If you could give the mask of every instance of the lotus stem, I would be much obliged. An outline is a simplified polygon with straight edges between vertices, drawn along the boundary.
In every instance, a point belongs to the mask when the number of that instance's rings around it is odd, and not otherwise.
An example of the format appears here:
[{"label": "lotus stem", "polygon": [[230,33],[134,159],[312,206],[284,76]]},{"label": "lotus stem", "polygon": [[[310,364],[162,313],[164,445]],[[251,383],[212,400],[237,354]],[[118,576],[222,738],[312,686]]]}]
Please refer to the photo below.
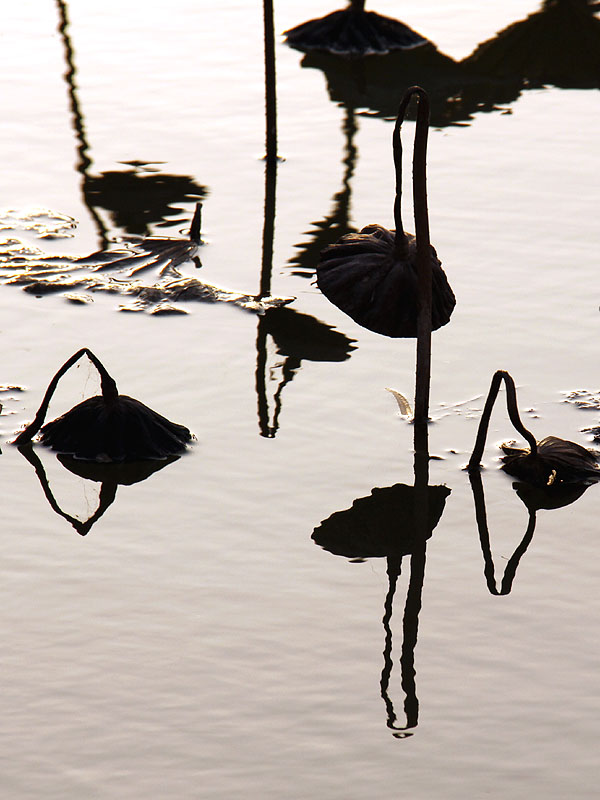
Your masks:
[{"label": "lotus stem", "polygon": [[402,150],[400,131],[411,97],[416,96],[418,100],[418,106],[413,155],[413,198],[417,254],[417,285],[418,293],[416,392],[415,397],[415,423],[426,424],[428,418],[431,360],[432,275],[426,180],[426,160],[430,107],[427,91],[418,86],[413,86],[407,90],[402,99],[393,133],[393,149],[396,174],[396,194],[394,208],[396,231],[395,247],[397,256],[402,258],[407,253],[407,239],[402,224],[401,211]]},{"label": "lotus stem", "polygon": [[61,367],[53,377],[47,389],[42,402],[33,421],[14,439],[14,444],[21,445],[29,443],[38,432],[43,425],[51,399],[61,378],[73,364],[77,362],[83,355],[87,355],[97,369],[100,374],[102,395],[107,404],[110,405],[115,402],[118,396],[118,390],[115,382],[98,358],[87,348],[82,348],[69,358]]},{"label": "lotus stem", "polygon": [[502,579],[500,589],[497,588],[494,563],[491,548],[483,485],[479,472],[471,472],[469,476],[474,497],[476,518],[482,552],[484,560],[484,574],[488,588],[491,594],[497,596],[506,595],[510,593],[519,563],[532,540],[536,524],[536,515],[534,510],[530,510],[527,529],[521,541],[506,565]]},{"label": "lotus stem", "polygon": [[467,468],[470,472],[479,469],[481,460],[485,446],[489,424],[493,407],[497,397],[501,382],[504,380],[507,396],[507,408],[510,420],[515,428],[527,441],[530,447],[531,454],[535,456],[537,452],[537,443],[532,433],[526,429],[520,418],[517,402],[515,384],[513,379],[507,371],[499,370],[493,376],[482,414],[473,451]]},{"label": "lotus stem", "polygon": [[264,36],[265,80],[266,133],[266,162],[277,161],[277,125],[276,102],[276,71],[274,25],[273,0],[263,0]]}]

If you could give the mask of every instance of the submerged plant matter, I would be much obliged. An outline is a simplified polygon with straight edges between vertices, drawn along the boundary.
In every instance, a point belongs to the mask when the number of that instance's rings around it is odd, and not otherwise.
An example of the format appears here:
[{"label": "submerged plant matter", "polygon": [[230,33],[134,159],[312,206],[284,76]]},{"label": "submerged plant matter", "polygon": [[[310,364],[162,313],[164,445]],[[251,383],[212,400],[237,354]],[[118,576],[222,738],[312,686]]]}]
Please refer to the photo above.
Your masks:
[{"label": "submerged plant matter", "polygon": [[468,466],[470,472],[478,471],[485,444],[492,410],[502,381],[505,383],[507,395],[507,407],[510,419],[514,427],[528,442],[530,448],[516,448],[503,443],[503,468],[507,473],[536,486],[550,486],[559,482],[582,483],[600,480],[600,471],[595,454],[576,443],[553,436],[548,436],[538,442],[531,432],[527,430],[521,421],[517,405],[515,383],[507,371],[497,371],[493,377],[480,422],[474,448]]},{"label": "submerged plant matter", "polygon": [[[110,462],[136,461],[151,459],[163,459],[182,453],[193,436],[186,427],[172,422],[135,399],[118,393],[116,383],[96,356],[87,348],[82,348],[67,360],[52,379],[33,422],[17,436],[14,443],[20,446],[28,444],[41,429],[41,443],[56,451],[84,460]],[[53,421],[43,426],[50,401],[60,379],[71,366],[83,355],[87,355],[100,373],[102,394],[87,399]]]}]

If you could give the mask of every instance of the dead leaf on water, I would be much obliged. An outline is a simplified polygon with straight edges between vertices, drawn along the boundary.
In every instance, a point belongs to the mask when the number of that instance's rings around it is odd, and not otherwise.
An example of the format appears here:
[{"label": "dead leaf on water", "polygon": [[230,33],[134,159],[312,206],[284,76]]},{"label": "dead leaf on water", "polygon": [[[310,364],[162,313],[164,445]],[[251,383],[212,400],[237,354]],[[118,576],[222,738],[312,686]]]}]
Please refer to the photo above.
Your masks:
[{"label": "dead leaf on water", "polygon": [[393,389],[386,387],[386,391],[390,392],[393,395],[397,402],[401,416],[412,417],[413,412],[409,403],[407,399],[400,393]]}]

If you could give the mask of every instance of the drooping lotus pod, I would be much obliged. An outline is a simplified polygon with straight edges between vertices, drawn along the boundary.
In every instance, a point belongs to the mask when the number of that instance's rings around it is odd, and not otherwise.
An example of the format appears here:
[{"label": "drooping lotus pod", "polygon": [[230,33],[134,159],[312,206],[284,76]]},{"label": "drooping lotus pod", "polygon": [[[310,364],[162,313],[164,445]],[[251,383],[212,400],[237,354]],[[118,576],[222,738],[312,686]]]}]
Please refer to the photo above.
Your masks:
[{"label": "drooping lotus pod", "polygon": [[600,480],[600,469],[597,456],[579,444],[553,436],[548,436],[538,442],[533,435],[522,423],[518,409],[514,380],[508,372],[500,370],[494,374],[481,418],[473,451],[468,466],[470,473],[476,472],[479,468],[485,445],[491,414],[502,380],[506,385],[507,408],[510,419],[514,427],[528,442],[530,448],[517,448],[503,444],[503,468],[507,473],[531,484],[543,488],[564,482],[571,483],[589,483]]},{"label": "drooping lotus pod", "polygon": [[588,480],[600,480],[600,470],[597,463],[597,458],[593,453],[577,443],[553,436],[549,436],[536,443],[535,453],[528,448],[520,449],[503,444],[503,468],[508,474],[529,482],[535,486],[546,486],[561,482],[578,482]]},{"label": "drooping lotus pod", "polygon": [[323,51],[345,56],[355,56],[390,53],[390,51],[410,49],[424,44],[427,40],[401,21],[372,12],[364,10],[365,0],[352,0],[347,8],[334,11],[320,18],[307,21],[285,32],[287,42],[293,47],[302,51]]},{"label": "drooping lotus pod", "polygon": [[[365,226],[359,233],[346,234],[335,244],[324,249],[321,255],[321,262],[317,271],[317,283],[323,294],[359,324],[372,331],[394,338],[415,338],[417,334],[418,293],[417,288],[417,249],[415,236],[406,233],[406,251],[402,254],[396,250],[396,233],[376,224]],[[449,322],[456,301],[434,248],[430,244],[430,256],[432,271],[432,330],[436,330]]]},{"label": "drooping lotus pod", "polygon": [[[427,93],[419,87],[413,87],[406,92],[400,107],[393,135],[393,148],[396,173],[396,195],[394,209],[396,229],[391,231],[377,224],[367,225],[358,233],[347,234],[323,250],[317,270],[317,284],[325,296],[360,325],[377,333],[396,338],[417,336],[419,310],[429,294],[431,298],[431,331],[448,323],[456,302],[455,298],[434,248],[430,245],[426,190],[426,152],[429,112]],[[416,236],[404,232],[401,216],[402,157],[400,130],[408,104],[414,93],[420,97],[415,139],[413,176]],[[431,277],[431,291],[427,290],[428,272]],[[425,291],[419,291],[419,281],[425,282]]]},{"label": "drooping lotus pod", "polygon": [[[136,399],[118,393],[116,384],[97,357],[86,347],[76,353],[61,367],[52,380],[34,420],[15,440],[16,445],[28,444],[41,428],[41,443],[60,453],[70,455],[77,459],[106,462],[136,461],[150,459],[163,459],[182,453],[193,437],[186,427],[170,421]],[[102,394],[86,399],[58,418],[42,427],[51,398],[61,377],[82,355],[87,355],[100,373]]]}]

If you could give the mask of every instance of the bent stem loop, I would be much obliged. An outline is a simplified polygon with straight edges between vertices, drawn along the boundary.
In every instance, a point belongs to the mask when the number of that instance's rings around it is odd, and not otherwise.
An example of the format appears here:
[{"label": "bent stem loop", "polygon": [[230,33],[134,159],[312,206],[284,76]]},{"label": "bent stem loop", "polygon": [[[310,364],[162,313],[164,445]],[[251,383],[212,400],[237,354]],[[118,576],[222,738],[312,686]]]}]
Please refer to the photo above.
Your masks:
[{"label": "bent stem loop", "polygon": [[514,427],[527,440],[532,456],[537,455],[537,444],[534,436],[525,427],[520,418],[517,402],[515,384],[513,379],[507,371],[499,370],[493,376],[482,414],[473,451],[468,466],[469,472],[479,469],[481,460],[485,446],[489,424],[493,407],[497,397],[501,382],[504,380],[506,389],[507,407],[509,417]]},{"label": "bent stem loop", "polygon": [[16,437],[13,444],[20,445],[29,443],[38,432],[43,425],[51,399],[61,378],[68,370],[74,364],[84,355],[87,355],[100,374],[102,395],[108,406],[112,405],[119,398],[116,383],[96,356],[87,348],[83,348],[78,351],[65,362],[53,377],[47,389],[41,404],[32,423]]}]

